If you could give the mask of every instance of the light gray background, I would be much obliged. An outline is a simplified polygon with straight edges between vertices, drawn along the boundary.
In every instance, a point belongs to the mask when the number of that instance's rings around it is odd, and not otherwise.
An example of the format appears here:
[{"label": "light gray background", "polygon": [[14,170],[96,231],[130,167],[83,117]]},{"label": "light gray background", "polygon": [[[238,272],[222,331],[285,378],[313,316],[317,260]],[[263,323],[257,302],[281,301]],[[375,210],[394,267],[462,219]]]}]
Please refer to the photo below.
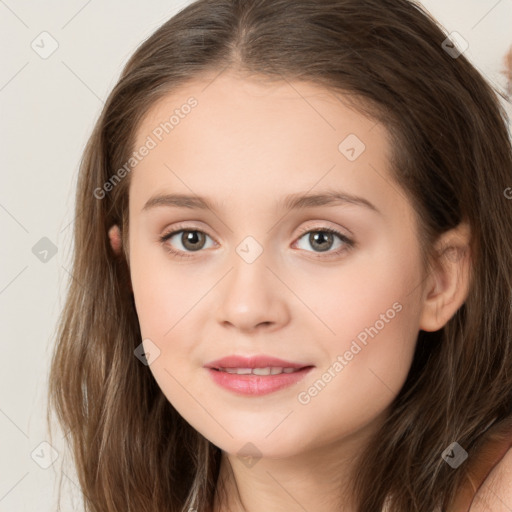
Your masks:
[{"label": "light gray background", "polygon": [[[0,69],[1,149],[0,227],[2,235],[0,247],[0,304],[2,335],[0,366],[0,512],[55,511],[60,463],[64,455],[63,445],[53,444],[59,458],[51,465],[51,448],[45,444],[46,382],[57,317],[63,304],[65,287],[69,277],[70,247],[73,224],[73,202],[78,166],[86,140],[109,92],[114,85],[123,66],[136,47],[167,19],[189,2],[155,0],[150,3],[115,0],[22,2],[0,0],[0,29],[2,64]],[[512,0],[425,0],[424,4],[446,27],[447,33],[458,31],[470,44],[465,54],[489,80],[504,90],[503,59],[512,42]],[[78,510],[80,495],[72,467],[67,463],[63,479],[65,494],[63,510]],[[31,249],[45,236],[58,248],[55,256],[35,255]],[[45,60],[31,48],[32,41],[43,52],[51,48],[49,37],[39,35],[46,30],[58,44],[56,51]]]}]

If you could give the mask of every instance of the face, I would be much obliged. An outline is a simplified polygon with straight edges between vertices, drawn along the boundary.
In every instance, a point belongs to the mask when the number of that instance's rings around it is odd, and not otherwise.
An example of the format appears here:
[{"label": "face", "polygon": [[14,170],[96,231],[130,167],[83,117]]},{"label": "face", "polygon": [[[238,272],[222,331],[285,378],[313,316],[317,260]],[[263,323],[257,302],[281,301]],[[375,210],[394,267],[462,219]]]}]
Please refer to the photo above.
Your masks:
[{"label": "face", "polygon": [[[186,421],[224,451],[234,455],[245,449],[273,459],[333,444],[359,432],[382,416],[404,383],[412,361],[421,311],[422,270],[415,214],[404,193],[392,179],[388,161],[392,148],[385,127],[347,107],[340,96],[307,82],[262,82],[226,73],[184,86],[155,105],[138,128],[135,148],[148,148],[130,174],[129,205],[129,252],[133,293],[145,348],[149,354],[149,368],[164,394]],[[285,364],[256,363],[256,367],[286,367],[292,363],[309,368],[279,375],[236,375],[204,367],[210,362],[230,356],[267,356],[285,360]],[[170,195],[191,195],[196,201],[171,199]]]}]

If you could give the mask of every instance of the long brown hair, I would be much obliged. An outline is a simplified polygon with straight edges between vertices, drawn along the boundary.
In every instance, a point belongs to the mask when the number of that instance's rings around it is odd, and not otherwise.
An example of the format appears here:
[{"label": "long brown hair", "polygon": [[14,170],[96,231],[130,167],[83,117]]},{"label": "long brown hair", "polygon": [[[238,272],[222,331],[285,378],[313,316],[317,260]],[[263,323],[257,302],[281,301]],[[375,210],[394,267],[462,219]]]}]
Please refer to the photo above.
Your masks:
[{"label": "long brown hair", "polygon": [[211,511],[219,473],[221,451],[191,427],[165,398],[148,369],[133,354],[141,339],[131,288],[127,253],[116,256],[109,245],[108,228],[118,223],[126,242],[129,173],[106,193],[104,186],[131,157],[137,127],[151,106],[169,92],[207,72],[219,73],[228,68],[276,80],[308,80],[351,99],[355,108],[384,125],[392,136],[394,178],[411,200],[421,222],[420,240],[426,264],[436,264],[432,247],[440,235],[466,219],[471,229],[472,280],[467,300],[443,328],[435,332],[419,332],[415,356],[406,381],[391,406],[388,419],[359,459],[353,488],[360,512],[379,512],[387,499],[393,512],[444,510],[464,476],[464,464],[454,471],[440,455],[455,440],[468,452],[470,463],[486,438],[481,432],[498,432],[512,421],[512,188],[512,152],[507,115],[493,86],[451,45],[446,45],[446,31],[419,5],[407,0],[197,0],[170,19],[136,50],[109,96],[89,140],[81,164],[77,189],[72,276],[57,335],[49,382],[49,404],[68,436],[87,511],[186,512],[192,507],[201,512]]}]

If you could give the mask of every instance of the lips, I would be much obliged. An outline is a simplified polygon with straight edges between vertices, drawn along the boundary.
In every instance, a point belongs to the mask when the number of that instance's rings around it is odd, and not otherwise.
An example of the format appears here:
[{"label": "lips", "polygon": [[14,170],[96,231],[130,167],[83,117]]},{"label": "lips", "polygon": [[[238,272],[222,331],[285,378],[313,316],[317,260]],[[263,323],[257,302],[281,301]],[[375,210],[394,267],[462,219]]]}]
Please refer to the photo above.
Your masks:
[{"label": "lips", "polygon": [[253,396],[265,395],[295,385],[307,375],[313,369],[314,365],[281,359],[265,355],[243,356],[232,355],[208,363],[204,366],[207,370],[211,378],[217,385],[238,395]]},{"label": "lips", "polygon": [[314,366],[306,363],[300,363],[281,359],[265,355],[256,355],[247,357],[243,356],[233,355],[212,361],[204,365],[204,367],[218,370],[229,368],[234,369],[247,368],[251,369],[258,368],[288,368],[299,369]]},{"label": "lips", "polygon": [[267,376],[231,374],[223,371],[219,371],[211,368],[206,369],[213,382],[222,388],[237,395],[250,396],[260,396],[265,395],[289,388],[295,385],[303,379],[314,369],[310,366],[293,372]]}]

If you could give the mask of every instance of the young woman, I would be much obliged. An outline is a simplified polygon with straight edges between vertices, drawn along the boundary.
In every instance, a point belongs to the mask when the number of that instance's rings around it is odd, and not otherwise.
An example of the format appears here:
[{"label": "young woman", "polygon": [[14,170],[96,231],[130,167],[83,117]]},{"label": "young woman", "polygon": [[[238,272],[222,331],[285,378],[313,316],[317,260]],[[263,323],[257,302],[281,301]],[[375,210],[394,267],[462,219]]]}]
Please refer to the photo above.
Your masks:
[{"label": "young woman", "polygon": [[59,329],[50,379],[49,400],[69,438],[87,511],[202,511],[453,512],[512,508],[512,335],[512,151],[506,115],[494,91],[425,10],[408,0],[197,0],[164,24],[134,53],[109,97],[86,148],[77,189],[73,275]]}]

